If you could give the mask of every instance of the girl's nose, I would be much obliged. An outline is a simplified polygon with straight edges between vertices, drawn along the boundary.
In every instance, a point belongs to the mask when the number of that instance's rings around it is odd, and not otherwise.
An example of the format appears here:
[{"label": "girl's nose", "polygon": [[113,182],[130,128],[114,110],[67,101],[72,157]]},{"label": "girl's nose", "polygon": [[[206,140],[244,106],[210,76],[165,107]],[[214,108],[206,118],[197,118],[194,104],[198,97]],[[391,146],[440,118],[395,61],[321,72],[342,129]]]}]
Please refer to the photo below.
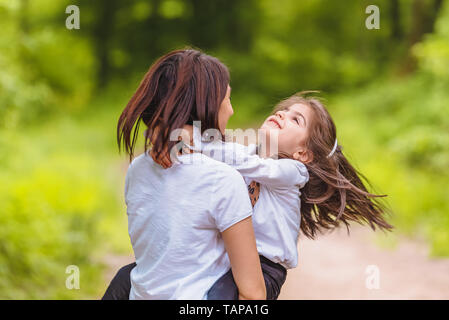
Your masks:
[{"label": "girl's nose", "polygon": [[285,115],[284,111],[277,111],[276,114],[276,116],[280,117],[282,120],[285,118]]}]

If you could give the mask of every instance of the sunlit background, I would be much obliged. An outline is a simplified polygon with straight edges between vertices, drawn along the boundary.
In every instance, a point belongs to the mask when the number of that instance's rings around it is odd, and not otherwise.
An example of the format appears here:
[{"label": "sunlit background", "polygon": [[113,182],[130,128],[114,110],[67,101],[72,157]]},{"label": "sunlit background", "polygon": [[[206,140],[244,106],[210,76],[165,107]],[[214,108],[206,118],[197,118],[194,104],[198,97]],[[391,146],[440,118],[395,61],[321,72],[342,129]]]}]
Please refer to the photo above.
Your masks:
[{"label": "sunlit background", "polygon": [[[364,1],[286,0],[155,0],[151,1],[85,0],[62,1],[40,0],[0,0],[0,299],[87,299],[100,297],[107,285],[103,275],[108,270],[107,257],[131,254],[123,192],[127,158],[118,153],[115,133],[118,116],[154,59],[171,50],[190,45],[216,56],[228,66],[231,72],[232,102],[235,113],[229,127],[253,127],[259,125],[279,100],[301,90],[320,90],[337,125],[338,139],[345,153],[379,193],[386,193],[394,215],[391,220],[397,229],[387,244],[394,247],[396,234],[420,240],[430,247],[430,256],[449,257],[449,63],[449,2],[440,0],[386,0]],[[81,273],[81,289],[69,291],[65,285],[68,265],[77,265]],[[380,9],[380,29],[367,30],[365,7],[375,3]],[[80,8],[80,29],[67,30],[65,8],[72,4]]]}]

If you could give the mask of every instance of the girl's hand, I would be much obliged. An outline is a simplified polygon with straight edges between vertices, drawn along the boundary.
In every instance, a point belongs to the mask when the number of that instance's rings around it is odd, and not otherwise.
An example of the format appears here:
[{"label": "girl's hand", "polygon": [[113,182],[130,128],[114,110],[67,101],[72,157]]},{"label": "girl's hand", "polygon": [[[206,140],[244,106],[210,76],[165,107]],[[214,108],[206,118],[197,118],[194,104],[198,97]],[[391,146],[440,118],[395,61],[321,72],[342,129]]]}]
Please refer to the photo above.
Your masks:
[{"label": "girl's hand", "polygon": [[[170,156],[170,154],[165,148],[158,157],[153,150],[150,150],[150,155],[154,161],[165,169],[166,169],[172,166],[172,162]],[[189,125],[185,125],[183,128],[182,135],[178,138],[180,138],[179,141],[183,141],[186,142],[187,140],[190,145],[193,145],[193,126]]]},{"label": "girl's hand", "polygon": [[153,150],[150,150],[150,155],[154,161],[165,169],[166,169],[172,166],[172,162],[171,162],[169,153],[165,150],[158,156],[156,154]]}]

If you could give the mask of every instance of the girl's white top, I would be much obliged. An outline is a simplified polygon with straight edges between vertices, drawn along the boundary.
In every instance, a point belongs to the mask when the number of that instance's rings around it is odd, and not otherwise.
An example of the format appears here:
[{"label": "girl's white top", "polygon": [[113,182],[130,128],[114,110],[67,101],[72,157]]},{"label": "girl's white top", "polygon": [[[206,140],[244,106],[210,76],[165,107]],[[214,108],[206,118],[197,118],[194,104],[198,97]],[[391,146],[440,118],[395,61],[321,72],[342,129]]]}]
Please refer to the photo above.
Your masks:
[{"label": "girl's white top", "polygon": [[261,158],[256,153],[256,145],[252,144],[248,146],[236,143],[218,141],[214,142],[205,142],[198,128],[194,126],[193,140],[194,144],[192,148],[216,160],[224,162],[236,169],[244,178],[247,185],[252,181],[260,182],[260,191],[259,198],[253,209],[253,224],[259,253],[273,262],[278,263],[288,269],[296,267],[298,262],[298,256],[297,247],[300,228],[300,210],[301,206],[300,195],[300,189],[307,183],[309,176],[306,166],[299,161],[290,159],[279,159]]},{"label": "girl's white top", "polygon": [[251,215],[252,209],[244,180],[236,170],[224,163],[214,160],[199,153],[179,157],[181,164],[174,164],[170,169],[164,169],[154,162],[148,154],[144,153],[133,160],[129,167],[125,182],[125,199],[127,207],[129,233],[137,264],[131,273],[131,286],[130,299],[204,299],[208,290],[230,267],[229,261],[220,232]]}]

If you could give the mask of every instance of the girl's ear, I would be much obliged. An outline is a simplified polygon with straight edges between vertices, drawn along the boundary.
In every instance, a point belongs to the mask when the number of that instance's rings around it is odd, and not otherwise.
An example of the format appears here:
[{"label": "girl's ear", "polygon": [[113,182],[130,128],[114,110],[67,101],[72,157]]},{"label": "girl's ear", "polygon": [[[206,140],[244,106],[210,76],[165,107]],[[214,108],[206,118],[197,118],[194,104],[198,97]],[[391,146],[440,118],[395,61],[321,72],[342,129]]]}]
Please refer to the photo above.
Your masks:
[{"label": "girl's ear", "polygon": [[300,161],[305,164],[311,162],[313,159],[313,155],[310,151],[305,149],[301,149],[294,153],[293,154],[293,159]]}]

